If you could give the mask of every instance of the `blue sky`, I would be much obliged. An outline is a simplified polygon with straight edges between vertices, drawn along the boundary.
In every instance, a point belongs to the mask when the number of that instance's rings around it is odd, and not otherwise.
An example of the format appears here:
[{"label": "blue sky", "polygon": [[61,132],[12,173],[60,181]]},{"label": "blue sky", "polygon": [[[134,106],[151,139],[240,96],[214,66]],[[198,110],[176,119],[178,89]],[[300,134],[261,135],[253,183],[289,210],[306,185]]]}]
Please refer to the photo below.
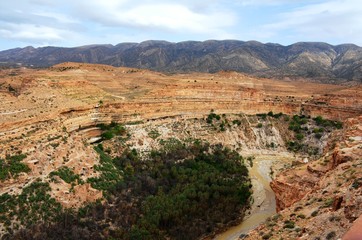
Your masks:
[{"label": "blue sky", "polygon": [[164,40],[174,42],[193,40],[223,39],[254,40],[265,43],[270,42],[286,45],[301,41],[326,42],[331,44],[352,43],[362,46],[362,5],[359,0],[321,0],[317,1],[303,0],[183,0],[176,1],[158,0],[33,0],[22,0],[10,1],[2,0],[0,4],[0,50],[31,45],[36,47],[47,46],[57,46],[70,47],[94,44],[117,44],[123,42],[139,42],[147,40]]}]

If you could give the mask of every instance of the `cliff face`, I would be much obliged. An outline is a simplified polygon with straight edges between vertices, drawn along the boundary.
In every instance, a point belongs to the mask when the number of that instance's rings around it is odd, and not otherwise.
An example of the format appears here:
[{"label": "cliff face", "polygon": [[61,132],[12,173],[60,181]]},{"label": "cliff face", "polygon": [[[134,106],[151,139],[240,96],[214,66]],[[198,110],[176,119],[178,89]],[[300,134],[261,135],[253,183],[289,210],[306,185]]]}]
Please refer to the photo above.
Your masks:
[{"label": "cliff face", "polygon": [[[281,173],[272,181],[271,186],[275,193],[279,215],[269,219],[266,223],[257,230],[251,233],[249,239],[257,239],[262,237],[258,232],[268,233],[269,232],[280,232],[280,236],[287,239],[294,238],[309,238],[333,236],[337,238],[342,236],[352,225],[355,220],[362,214],[362,203],[361,199],[362,187],[361,181],[362,177],[361,159],[362,153],[362,117],[348,119],[345,123],[345,127],[344,131],[332,135],[326,148],[323,156],[318,160],[292,168]],[[292,227],[286,227],[286,221],[293,222]]]},{"label": "cliff face", "polygon": [[346,44],[335,46],[324,43],[298,43],[287,46],[276,44],[264,44],[254,41],[245,42],[227,40],[229,41],[210,41],[200,42],[192,41],[176,43],[161,41],[148,41],[140,43],[122,43],[115,46],[109,45],[95,45],[72,48],[49,47],[37,48],[30,47],[13,49],[0,52],[0,60],[3,64],[12,65],[20,63],[27,66],[46,67],[56,64],[69,61],[88,63],[98,63],[119,66],[148,69],[165,72],[209,72],[213,73],[224,70],[242,72],[258,76],[283,78],[287,77],[298,78],[307,78],[327,82],[339,82],[347,80],[361,81],[362,77],[361,67],[362,61],[361,55],[362,51],[360,47]]}]

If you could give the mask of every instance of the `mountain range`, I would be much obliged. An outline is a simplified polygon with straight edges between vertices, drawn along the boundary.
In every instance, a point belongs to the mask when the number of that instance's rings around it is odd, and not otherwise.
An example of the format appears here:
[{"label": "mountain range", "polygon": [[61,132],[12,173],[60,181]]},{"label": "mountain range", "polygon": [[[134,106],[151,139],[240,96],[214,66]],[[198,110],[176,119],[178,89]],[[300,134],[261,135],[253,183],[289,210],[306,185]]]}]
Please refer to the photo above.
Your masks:
[{"label": "mountain range", "polygon": [[221,41],[211,40],[201,42],[195,41],[188,41],[176,43],[152,40],[139,43],[121,43],[117,45],[91,45],[71,48],[55,47],[44,47],[36,48],[32,47],[18,48],[0,51],[0,65],[16,65],[38,67],[48,67],[63,62],[74,62],[95,63],[136,68],[141,68],[170,73],[202,72],[235,71],[250,74],[261,77],[286,78],[305,78],[323,82],[338,82],[353,81],[362,82],[362,48],[354,44],[331,45],[326,43],[312,42],[300,42],[288,46],[272,43],[265,44],[255,41],[249,41],[225,40]]}]

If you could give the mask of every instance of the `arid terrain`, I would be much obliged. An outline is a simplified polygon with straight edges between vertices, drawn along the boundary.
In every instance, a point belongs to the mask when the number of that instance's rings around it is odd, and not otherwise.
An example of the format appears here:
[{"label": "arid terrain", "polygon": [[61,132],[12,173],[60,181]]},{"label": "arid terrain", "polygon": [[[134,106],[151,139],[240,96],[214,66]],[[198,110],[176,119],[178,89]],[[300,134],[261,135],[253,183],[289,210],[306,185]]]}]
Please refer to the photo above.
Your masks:
[{"label": "arid terrain", "polygon": [[[2,166],[2,173],[0,185],[0,232],[7,238],[23,227],[30,228],[47,219],[40,213],[33,218],[19,214],[31,205],[36,213],[41,207],[32,205],[38,195],[26,192],[32,187],[47,183],[44,194],[49,202],[50,216],[60,209],[78,209],[89,203],[98,201],[102,204],[111,198],[92,180],[102,178],[100,154],[95,149],[96,144],[101,143],[108,155],[114,158],[130,147],[145,155],[162,146],[162,142],[168,139],[200,139],[214,145],[221,143],[225,146],[241,154],[250,172],[253,193],[251,205],[246,211],[245,220],[256,214],[264,215],[260,220],[251,223],[251,227],[236,231],[230,239],[234,239],[247,232],[269,217],[266,222],[250,233],[247,239],[336,239],[342,236],[362,213],[361,191],[362,187],[362,85],[332,85],[312,83],[301,81],[286,81],[258,78],[239,73],[226,71],[214,73],[167,74],[137,69],[78,63],[63,63],[46,69],[4,69],[0,71],[0,155]],[[236,216],[231,223],[226,222],[196,236],[211,239],[233,225],[238,225],[241,219]],[[117,129],[117,137],[107,136],[102,126],[112,123],[122,124],[122,128]],[[98,239],[106,239],[114,234],[110,229],[116,226],[103,227]],[[71,171],[72,179],[64,179],[61,171]],[[13,209],[11,215],[7,209],[10,205]],[[20,202],[24,198],[28,199],[25,205]],[[19,164],[13,167],[11,160]],[[41,239],[41,235],[33,235],[37,239]],[[258,169],[253,168],[254,160]]]}]

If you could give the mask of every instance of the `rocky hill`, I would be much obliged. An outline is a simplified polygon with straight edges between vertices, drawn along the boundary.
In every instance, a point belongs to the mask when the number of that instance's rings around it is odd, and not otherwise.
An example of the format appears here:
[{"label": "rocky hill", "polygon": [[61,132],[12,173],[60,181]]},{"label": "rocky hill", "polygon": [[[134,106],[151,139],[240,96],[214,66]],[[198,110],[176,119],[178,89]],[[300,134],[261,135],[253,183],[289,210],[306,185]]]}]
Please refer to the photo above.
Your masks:
[{"label": "rocky hill", "polygon": [[29,47],[12,49],[0,52],[0,61],[2,65],[14,65],[18,64],[37,67],[45,67],[64,62],[100,63],[115,66],[120,66],[147,69],[170,73],[203,72],[213,73],[223,70],[229,70],[251,74],[264,77],[291,78],[304,78],[331,83],[336,82],[342,82],[347,80],[362,81],[362,48],[352,44],[346,44],[334,46],[326,43],[301,42],[286,46],[270,43],[264,44],[254,41],[247,42],[232,40],[216,41],[210,40],[205,42],[190,41],[175,43],[163,41],[147,41],[140,43],[123,43],[116,45],[92,45],[72,48],[46,47],[37,48]]}]

